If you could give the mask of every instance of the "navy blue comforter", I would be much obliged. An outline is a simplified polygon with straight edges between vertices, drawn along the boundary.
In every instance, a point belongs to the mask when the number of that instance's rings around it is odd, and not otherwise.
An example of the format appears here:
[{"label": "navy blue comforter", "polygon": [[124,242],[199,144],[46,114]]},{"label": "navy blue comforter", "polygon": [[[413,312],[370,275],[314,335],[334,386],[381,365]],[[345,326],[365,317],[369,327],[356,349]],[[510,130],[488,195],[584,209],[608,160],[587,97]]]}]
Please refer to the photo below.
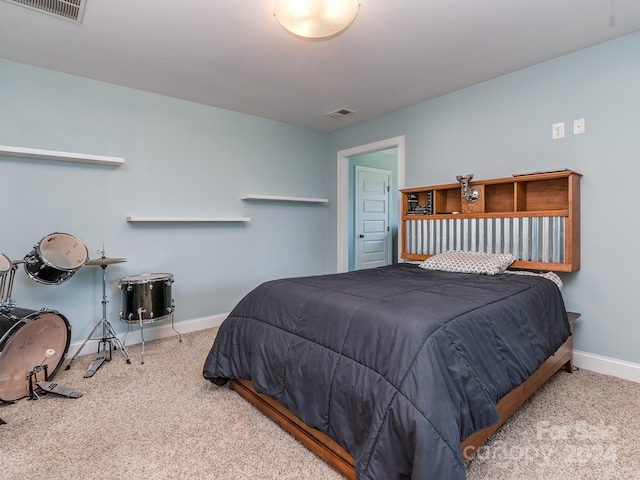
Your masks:
[{"label": "navy blue comforter", "polygon": [[535,276],[501,274],[494,276],[426,271],[409,264],[339,274],[277,280],[264,283],[246,296],[222,324],[204,366],[204,377],[221,386],[231,377],[251,380],[256,390],[275,398],[307,424],[329,435],[354,457],[357,479],[465,479],[465,469],[459,445],[467,436],[498,421],[496,405],[500,398],[527,379],[571,334],[562,297],[554,282]]}]

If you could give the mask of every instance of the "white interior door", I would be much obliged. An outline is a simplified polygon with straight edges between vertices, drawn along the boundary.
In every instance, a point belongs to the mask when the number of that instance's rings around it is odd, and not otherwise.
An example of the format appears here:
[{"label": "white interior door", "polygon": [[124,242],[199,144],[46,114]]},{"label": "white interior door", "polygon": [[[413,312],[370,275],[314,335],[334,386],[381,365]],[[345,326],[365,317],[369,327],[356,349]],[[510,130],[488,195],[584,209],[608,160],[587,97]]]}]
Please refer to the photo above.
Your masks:
[{"label": "white interior door", "polygon": [[356,165],[355,177],[356,181],[355,198],[355,266],[356,270],[387,265],[391,264],[391,235],[389,221],[390,191],[391,171]]}]

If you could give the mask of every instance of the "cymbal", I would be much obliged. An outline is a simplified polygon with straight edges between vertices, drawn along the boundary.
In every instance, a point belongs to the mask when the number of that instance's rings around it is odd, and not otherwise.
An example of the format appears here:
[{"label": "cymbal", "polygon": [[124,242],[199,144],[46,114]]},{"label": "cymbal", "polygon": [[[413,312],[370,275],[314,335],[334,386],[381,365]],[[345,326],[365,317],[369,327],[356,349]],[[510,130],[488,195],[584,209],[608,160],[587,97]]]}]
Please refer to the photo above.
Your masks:
[{"label": "cymbal", "polygon": [[90,266],[95,265],[100,266],[126,262],[128,260],[125,258],[116,258],[100,257],[95,259],[91,259],[85,262],[85,265]]}]

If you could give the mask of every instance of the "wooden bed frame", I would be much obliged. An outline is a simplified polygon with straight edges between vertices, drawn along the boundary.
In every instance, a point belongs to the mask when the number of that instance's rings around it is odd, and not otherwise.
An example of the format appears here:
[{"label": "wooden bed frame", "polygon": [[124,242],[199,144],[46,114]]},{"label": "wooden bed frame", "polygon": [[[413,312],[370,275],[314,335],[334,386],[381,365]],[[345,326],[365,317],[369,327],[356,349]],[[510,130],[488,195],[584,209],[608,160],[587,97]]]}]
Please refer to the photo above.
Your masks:
[{"label": "wooden bed frame", "polygon": [[[477,251],[474,242],[483,245],[486,228],[494,233],[491,242],[507,250],[520,252],[512,266],[518,268],[572,272],[580,268],[580,173],[564,170],[471,182],[479,197],[477,201],[467,200],[462,183],[412,188],[401,190],[402,198],[401,238],[402,258],[411,261],[422,260],[438,252],[438,248],[455,243],[452,234],[459,245],[455,249]],[[230,387],[237,392],[347,478],[355,480],[355,466],[352,456],[326,435],[304,423],[273,398],[256,392],[249,380],[230,379]],[[572,371],[573,337],[569,339],[523,383],[503,397],[496,406],[500,419],[497,423],[469,436],[460,445],[465,461],[539,388],[559,370]],[[525,233],[524,224],[537,225],[542,235]],[[569,320],[573,331],[573,323],[581,314],[568,312]],[[508,230],[522,231],[521,237],[500,233]],[[536,250],[538,258],[529,258],[529,250]],[[544,245],[540,253],[538,242]]]},{"label": "wooden bed frame", "polygon": [[[355,480],[355,466],[353,457],[338,444],[328,436],[316,429],[308,426],[272,397],[256,392],[252,385],[251,381],[242,379],[230,379],[229,386],[317,455],[350,480]],[[563,369],[567,372],[572,373],[573,336],[571,336],[561,347],[538,368],[527,380],[503,397],[497,404],[497,408],[500,418],[498,422],[484,429],[473,434],[461,442],[460,446],[465,460],[469,458],[477,448],[481,446],[494,432],[551,377],[559,370]],[[573,332],[573,323],[580,317],[580,313],[568,312],[569,321]]]}]

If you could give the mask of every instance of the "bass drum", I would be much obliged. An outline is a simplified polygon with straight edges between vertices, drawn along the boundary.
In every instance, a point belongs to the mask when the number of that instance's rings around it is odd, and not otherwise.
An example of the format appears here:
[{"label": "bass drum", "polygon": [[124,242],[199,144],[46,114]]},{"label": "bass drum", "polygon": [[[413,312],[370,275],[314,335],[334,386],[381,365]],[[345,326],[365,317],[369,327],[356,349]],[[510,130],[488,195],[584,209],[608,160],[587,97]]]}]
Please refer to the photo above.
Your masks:
[{"label": "bass drum", "polygon": [[8,402],[15,401],[29,395],[29,385],[27,374],[39,366],[47,365],[48,379],[44,379],[44,372],[37,379],[38,381],[51,379],[65,360],[70,342],[70,326],[68,320],[62,315],[54,311],[46,310],[35,311],[16,307],[0,311],[0,400]]}]

